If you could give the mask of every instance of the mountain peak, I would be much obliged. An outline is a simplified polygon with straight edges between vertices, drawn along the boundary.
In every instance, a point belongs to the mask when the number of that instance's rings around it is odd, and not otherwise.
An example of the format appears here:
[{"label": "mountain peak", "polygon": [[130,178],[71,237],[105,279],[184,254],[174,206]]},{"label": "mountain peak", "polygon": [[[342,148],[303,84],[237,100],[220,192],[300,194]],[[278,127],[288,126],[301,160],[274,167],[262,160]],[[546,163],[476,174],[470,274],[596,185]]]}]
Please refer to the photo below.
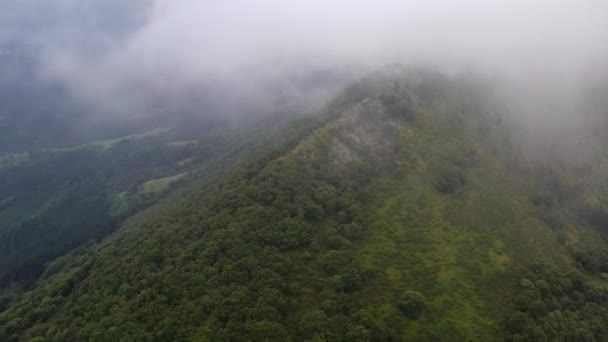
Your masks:
[{"label": "mountain peak", "polygon": [[[0,313],[0,336],[7,340],[46,338],[52,340],[76,339],[342,340],[483,340],[516,339],[533,336],[602,336],[605,330],[600,324],[577,332],[550,328],[562,318],[575,327],[607,314],[605,310],[589,311],[585,303],[601,308],[607,305],[602,273],[606,267],[601,227],[607,212],[597,201],[582,205],[578,198],[603,198],[598,191],[589,190],[592,178],[568,182],[566,176],[577,174],[572,169],[540,169],[521,158],[510,127],[481,109],[479,96],[470,85],[445,76],[397,68],[394,72],[382,71],[352,85],[316,115],[273,125],[257,148],[245,149],[238,162],[223,164],[229,172],[192,174],[202,178],[196,187],[189,186],[166,201],[178,201],[162,211],[151,210],[136,220],[131,220],[99,244],[91,243],[49,264],[38,282]],[[169,144],[173,148],[195,148],[197,142],[185,145]]]}]

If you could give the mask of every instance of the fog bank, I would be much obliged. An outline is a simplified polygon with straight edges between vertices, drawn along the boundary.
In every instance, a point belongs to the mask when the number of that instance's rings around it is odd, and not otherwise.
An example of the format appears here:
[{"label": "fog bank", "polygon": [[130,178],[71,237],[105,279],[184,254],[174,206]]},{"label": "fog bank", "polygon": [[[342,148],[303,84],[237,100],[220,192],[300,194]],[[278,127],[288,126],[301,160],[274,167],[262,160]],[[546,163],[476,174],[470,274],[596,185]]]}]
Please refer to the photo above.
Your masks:
[{"label": "fog bank", "polygon": [[[522,95],[538,92],[540,98],[555,98],[580,92],[592,80],[603,79],[608,69],[608,2],[597,0],[567,1],[562,0],[510,1],[459,0],[451,1],[362,1],[330,0],[289,1],[267,0],[246,1],[144,0],[131,1],[71,0],[48,1],[34,0],[9,0],[0,16],[0,44],[31,44],[40,48],[42,78],[63,81],[80,97],[112,109],[125,108],[157,95],[179,93],[194,87],[211,87],[218,82],[247,98],[263,97],[279,88],[289,88],[291,80],[313,71],[330,71],[348,75],[394,63],[414,65],[452,73],[470,72],[503,81]],[[305,86],[297,84],[295,91]]]}]

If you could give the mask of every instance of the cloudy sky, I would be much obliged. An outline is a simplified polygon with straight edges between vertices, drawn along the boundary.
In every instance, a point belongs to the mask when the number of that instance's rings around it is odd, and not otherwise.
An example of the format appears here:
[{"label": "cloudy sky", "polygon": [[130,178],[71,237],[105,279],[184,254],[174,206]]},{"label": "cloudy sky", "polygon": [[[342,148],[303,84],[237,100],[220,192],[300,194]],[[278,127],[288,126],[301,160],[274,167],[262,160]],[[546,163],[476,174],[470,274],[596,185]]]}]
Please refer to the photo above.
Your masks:
[{"label": "cloudy sky", "polygon": [[355,67],[374,68],[393,63],[411,64],[458,72],[467,70],[519,80],[528,84],[559,83],[573,84],[605,72],[608,53],[608,2],[601,0],[517,0],[503,1],[469,0],[392,1],[322,0],[293,1],[275,0],[227,0],[223,1],[175,0],[4,0],[0,16],[0,44],[27,44],[40,47],[44,76],[66,82],[84,97],[116,97],[137,83],[187,84],[216,79],[235,79],[277,77],[298,68],[336,68]]}]

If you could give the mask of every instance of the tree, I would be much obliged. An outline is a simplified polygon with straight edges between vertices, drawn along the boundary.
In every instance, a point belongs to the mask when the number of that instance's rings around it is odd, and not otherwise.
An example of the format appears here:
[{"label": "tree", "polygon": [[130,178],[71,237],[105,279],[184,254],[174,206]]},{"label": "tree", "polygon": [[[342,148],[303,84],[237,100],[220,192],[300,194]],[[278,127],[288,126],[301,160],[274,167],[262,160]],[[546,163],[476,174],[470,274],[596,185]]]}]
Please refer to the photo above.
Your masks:
[{"label": "tree", "polygon": [[462,186],[466,183],[466,179],[463,173],[459,170],[452,169],[448,169],[441,172],[440,176],[435,183],[435,188],[441,192],[449,194],[455,192],[458,188]]},{"label": "tree", "polygon": [[406,291],[401,297],[399,301],[398,306],[404,315],[410,319],[415,319],[419,318],[425,306],[425,300],[424,296],[420,293],[416,291]]}]

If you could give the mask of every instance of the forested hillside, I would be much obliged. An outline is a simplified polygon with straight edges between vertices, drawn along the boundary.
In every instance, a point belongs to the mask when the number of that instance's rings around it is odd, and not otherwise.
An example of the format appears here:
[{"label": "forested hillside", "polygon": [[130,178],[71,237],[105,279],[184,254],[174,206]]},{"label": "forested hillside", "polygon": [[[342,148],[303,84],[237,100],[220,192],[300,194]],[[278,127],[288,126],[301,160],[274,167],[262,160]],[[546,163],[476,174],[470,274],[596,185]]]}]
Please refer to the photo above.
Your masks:
[{"label": "forested hillside", "polygon": [[[267,98],[264,104],[245,106],[253,100],[242,100],[237,104],[215,94],[221,92],[221,86],[209,84],[190,88],[190,92],[157,96],[143,107],[133,104],[111,111],[78,99],[64,84],[44,79],[40,74],[42,58],[39,52],[16,45],[0,55],[0,157],[0,297],[29,288],[43,272],[45,264],[92,240],[100,241],[118,228],[124,220],[157,202],[179,186],[182,192],[189,184],[211,181],[226,167],[272,137],[281,124],[296,115],[318,107],[321,95],[313,95],[294,86],[294,94],[283,93]],[[322,77],[303,78],[294,84],[324,90],[325,97],[332,93],[329,89],[342,82],[343,75],[330,73]]]},{"label": "forested hillside", "polygon": [[[265,136],[240,154],[211,181],[194,181],[203,175],[191,171],[192,185],[184,195],[171,197],[98,242],[91,242],[47,264],[40,278],[26,292],[6,295],[0,308],[0,341],[152,340],[237,341],[602,341],[608,339],[608,229],[608,182],[603,178],[608,156],[599,146],[586,156],[560,159],[560,151],[550,144],[535,151],[526,148],[526,134],[487,98],[482,85],[468,80],[451,78],[430,72],[396,68],[380,72],[354,84],[316,115],[267,125],[257,133]],[[594,147],[604,141],[601,130],[584,141]],[[88,222],[76,222],[79,227],[96,227]],[[185,151],[174,162],[191,158]],[[98,211],[111,209],[90,202]],[[119,178],[121,187],[133,182]]]},{"label": "forested hillside", "polygon": [[0,179],[0,286],[27,287],[42,273],[44,264],[91,240],[100,240],[117,229],[125,219],[155,203],[179,186],[183,188],[192,182],[211,181],[225,167],[267,139],[265,135],[276,129],[276,123],[282,121],[272,117],[257,119],[249,125],[233,125],[225,121],[211,121],[191,122],[189,127],[184,128],[168,125],[139,133],[91,142],[74,146],[39,149],[31,152],[1,154]]}]

